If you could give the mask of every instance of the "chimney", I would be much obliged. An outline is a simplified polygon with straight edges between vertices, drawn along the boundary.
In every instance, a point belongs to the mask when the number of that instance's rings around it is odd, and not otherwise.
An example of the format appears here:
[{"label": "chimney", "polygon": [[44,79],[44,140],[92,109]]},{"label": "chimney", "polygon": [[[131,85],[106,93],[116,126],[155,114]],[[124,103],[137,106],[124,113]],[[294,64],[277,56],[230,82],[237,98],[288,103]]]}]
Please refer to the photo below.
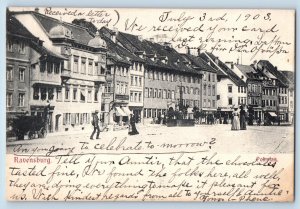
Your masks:
[{"label": "chimney", "polygon": [[37,7],[33,10],[37,13],[39,13],[39,8]]},{"label": "chimney", "polygon": [[190,55],[190,47],[188,45],[186,48],[186,54]]},{"label": "chimney", "polygon": [[197,54],[199,57],[201,53],[201,49],[199,47],[197,50]]},{"label": "chimney", "polygon": [[253,67],[254,69],[258,69],[257,62],[255,59],[253,62]]},{"label": "chimney", "polygon": [[235,64],[239,65],[239,58],[237,58],[237,63]]},{"label": "chimney", "polygon": [[138,37],[139,41],[143,41],[143,36],[141,35],[136,36]]},{"label": "chimney", "polygon": [[216,56],[214,61],[218,66],[219,64],[219,58],[217,57]]},{"label": "chimney", "polygon": [[154,38],[152,37],[148,39],[150,40],[149,41],[153,43],[154,43]]},{"label": "chimney", "polygon": [[112,30],[111,39],[114,43],[117,43],[117,38],[118,32],[119,34],[118,28],[114,27]]}]

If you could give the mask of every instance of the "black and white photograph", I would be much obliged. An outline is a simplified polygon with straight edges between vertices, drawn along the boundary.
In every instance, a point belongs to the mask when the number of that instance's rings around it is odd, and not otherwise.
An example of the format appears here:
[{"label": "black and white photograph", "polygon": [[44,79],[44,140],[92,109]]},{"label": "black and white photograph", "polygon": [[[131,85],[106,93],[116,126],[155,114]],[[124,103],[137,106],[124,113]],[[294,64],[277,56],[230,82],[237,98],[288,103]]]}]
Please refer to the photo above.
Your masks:
[{"label": "black and white photograph", "polygon": [[173,9],[103,8],[8,7],[6,14],[6,199],[10,201],[187,201],[210,202],[285,202],[294,200],[295,64],[295,10],[249,9]]}]

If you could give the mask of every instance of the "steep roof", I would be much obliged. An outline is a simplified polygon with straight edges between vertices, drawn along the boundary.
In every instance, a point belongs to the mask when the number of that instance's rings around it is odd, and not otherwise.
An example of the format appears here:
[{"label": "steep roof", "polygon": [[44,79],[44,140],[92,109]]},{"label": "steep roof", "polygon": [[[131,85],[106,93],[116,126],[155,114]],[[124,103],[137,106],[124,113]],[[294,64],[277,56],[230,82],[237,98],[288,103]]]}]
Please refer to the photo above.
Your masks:
[{"label": "steep roof", "polygon": [[[216,70],[221,71],[221,72],[226,74],[236,85],[240,86],[244,86],[247,84],[237,75],[224,63],[211,53],[205,52],[200,54],[200,57],[208,61],[210,60],[211,62],[211,66],[213,66]],[[218,59],[218,63],[215,62],[216,59]],[[207,59],[208,58],[210,59]]]},{"label": "steep roof", "polygon": [[127,50],[123,47],[118,44],[113,42],[110,37],[110,35],[109,35],[111,31],[104,27],[103,27],[99,30],[101,38],[106,42],[108,49],[108,55],[117,62],[122,62],[127,64],[131,64],[131,61],[129,60],[140,62],[144,62],[143,59],[142,59],[134,54]]},{"label": "steep roof", "polygon": [[253,66],[249,65],[245,65],[237,64],[235,65],[244,75],[245,76],[250,79],[261,79],[259,78],[263,77],[263,74],[261,72],[254,69]]},{"label": "steep roof", "polygon": [[[145,40],[143,40],[143,44],[146,45],[146,48],[151,49],[152,53],[155,52],[158,56],[162,57],[166,57],[168,58],[168,62],[167,60],[166,65],[170,68],[178,71],[190,73],[194,73],[199,74],[199,71],[196,70],[192,67],[187,65],[183,56],[174,49],[172,47],[165,45],[166,46],[157,43]],[[162,62],[157,62],[160,63]]]},{"label": "steep roof", "polygon": [[289,80],[277,69],[278,68],[274,66],[267,60],[260,60],[258,63],[258,65],[262,65],[262,67],[266,68],[268,71],[269,72],[279,80],[282,85],[287,86],[289,85]]},{"label": "steep roof", "polygon": [[[137,54],[143,53],[143,59],[149,67],[166,69],[170,71],[175,70],[181,72],[199,74],[199,72],[191,67],[187,66],[183,57],[174,49],[172,47],[166,46],[146,40],[139,38],[138,36],[122,32],[118,32],[116,38],[117,40],[124,48],[132,53]],[[115,32],[105,27],[100,30],[104,36],[110,37]],[[158,57],[154,60],[153,58],[154,56]]]},{"label": "steep roof", "polygon": [[8,35],[10,35],[19,37],[27,39],[33,48],[43,55],[48,55],[61,59],[67,59],[63,56],[58,54],[47,49],[42,45],[43,41],[42,41],[37,37],[34,36],[27,28],[23,26],[23,24],[16,19],[9,11],[7,14],[6,22],[7,34]]},{"label": "steep roof", "polygon": [[122,47],[115,43],[109,38],[101,34],[102,39],[105,40],[106,44],[107,44],[108,52],[109,57],[116,61],[116,62],[120,62],[126,64],[131,64],[131,60],[134,61],[142,62],[144,61],[140,58],[131,53]]},{"label": "steep roof", "polygon": [[206,64],[208,63],[201,58],[201,57],[190,54],[183,54],[181,55],[187,59],[187,60],[191,61],[193,65],[199,68],[200,68],[200,70],[216,73],[218,72],[217,70],[212,67],[208,64]]},{"label": "steep roof", "polygon": [[49,35],[50,30],[54,27],[59,25],[60,24],[62,25],[71,31],[72,31],[73,37],[74,37],[74,41],[80,44],[87,45],[89,41],[90,40],[94,37],[89,33],[87,28],[77,25],[65,22],[59,20],[42,14],[34,11],[26,11],[24,12],[13,12],[13,14],[24,13],[28,13],[33,15],[47,33]]},{"label": "steep roof", "polygon": [[29,39],[36,41],[39,41],[39,39],[32,34],[32,33],[28,31],[26,27],[25,27],[9,12],[7,12],[6,25],[6,30],[7,34],[11,34],[15,36],[18,36]]},{"label": "steep roof", "polygon": [[294,72],[290,71],[282,71],[284,70],[280,71],[290,82],[292,84],[294,84],[295,81]]}]

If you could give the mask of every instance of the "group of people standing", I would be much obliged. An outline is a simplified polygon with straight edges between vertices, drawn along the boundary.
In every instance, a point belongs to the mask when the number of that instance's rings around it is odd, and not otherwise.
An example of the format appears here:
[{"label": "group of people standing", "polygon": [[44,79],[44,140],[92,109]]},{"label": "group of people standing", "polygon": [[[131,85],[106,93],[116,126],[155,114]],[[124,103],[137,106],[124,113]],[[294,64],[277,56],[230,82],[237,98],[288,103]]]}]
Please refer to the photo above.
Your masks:
[{"label": "group of people standing", "polygon": [[233,116],[231,130],[246,130],[246,112],[243,107],[244,106],[240,106],[240,110],[237,109],[239,108],[235,106],[234,109],[233,114],[232,112]]},{"label": "group of people standing", "polygon": [[[97,109],[93,114],[92,121],[93,131],[90,137],[90,138],[92,141],[96,132],[96,139],[99,139],[100,131],[100,122],[98,114],[99,112]],[[131,135],[135,135],[139,134],[139,133],[136,128],[135,119],[134,115],[132,114],[131,113],[130,118],[129,124],[128,131],[129,129],[128,134]]]}]

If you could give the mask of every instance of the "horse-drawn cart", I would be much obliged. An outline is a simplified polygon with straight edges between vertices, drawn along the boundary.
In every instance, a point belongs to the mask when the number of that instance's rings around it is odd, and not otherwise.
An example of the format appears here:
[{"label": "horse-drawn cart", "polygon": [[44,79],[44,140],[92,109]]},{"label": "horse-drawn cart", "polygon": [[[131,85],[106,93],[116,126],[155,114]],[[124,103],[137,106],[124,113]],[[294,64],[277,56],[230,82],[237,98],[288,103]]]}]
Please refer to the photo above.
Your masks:
[{"label": "horse-drawn cart", "polygon": [[12,134],[16,136],[17,140],[23,140],[26,135],[28,136],[28,139],[41,138],[45,138],[47,134],[47,130],[49,122],[48,117],[49,107],[47,106],[44,111],[43,114],[37,115],[30,115],[32,116],[24,115],[19,115],[12,119],[11,123],[12,129]]},{"label": "horse-drawn cart", "polygon": [[47,133],[47,121],[45,118],[36,116],[19,116],[13,120],[12,125],[13,131],[17,138],[17,140],[23,140],[25,135],[27,135],[29,140],[30,139],[37,138],[42,138],[46,137]]}]

